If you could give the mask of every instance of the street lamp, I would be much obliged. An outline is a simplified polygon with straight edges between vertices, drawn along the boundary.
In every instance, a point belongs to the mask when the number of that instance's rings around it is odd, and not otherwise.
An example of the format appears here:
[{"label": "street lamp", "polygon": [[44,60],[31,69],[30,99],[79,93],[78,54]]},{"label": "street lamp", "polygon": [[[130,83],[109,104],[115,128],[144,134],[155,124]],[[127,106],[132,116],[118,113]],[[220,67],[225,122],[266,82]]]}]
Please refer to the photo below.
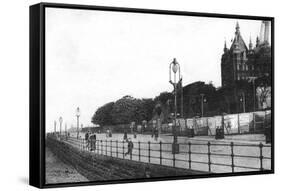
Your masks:
[{"label": "street lamp", "polygon": [[[180,66],[178,62],[177,62],[175,58],[174,58],[172,62],[170,63],[169,70],[169,82],[173,85],[174,89],[175,98],[174,103],[175,110],[174,113],[174,118],[173,135],[173,152],[174,154],[179,153],[179,146],[177,142],[176,122],[177,116],[177,84],[181,81]],[[172,72],[174,76],[174,83],[172,80]],[[178,74],[178,79],[177,77]]]},{"label": "street lamp", "polygon": [[62,117],[59,118],[60,126],[60,134],[59,134],[61,137],[61,130],[63,119]]},{"label": "street lamp", "polygon": [[54,121],[54,132],[56,135],[56,121]]},{"label": "street lamp", "polygon": [[65,122],[65,135],[67,138],[67,124]]},{"label": "street lamp", "polygon": [[77,140],[79,137],[79,121],[80,113],[80,109],[78,106],[76,110],[77,124]]}]

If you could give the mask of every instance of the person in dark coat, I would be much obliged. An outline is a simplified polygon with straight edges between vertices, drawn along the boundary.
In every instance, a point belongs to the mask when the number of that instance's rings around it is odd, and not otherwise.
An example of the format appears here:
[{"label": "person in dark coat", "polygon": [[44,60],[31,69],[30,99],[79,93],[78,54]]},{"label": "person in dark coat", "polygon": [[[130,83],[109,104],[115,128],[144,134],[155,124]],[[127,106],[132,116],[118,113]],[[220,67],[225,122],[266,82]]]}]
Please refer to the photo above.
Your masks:
[{"label": "person in dark coat", "polygon": [[132,155],[133,147],[134,146],[133,143],[130,138],[127,140],[128,144],[128,150],[125,154],[125,156],[128,154]]},{"label": "person in dark coat", "polygon": [[88,132],[90,131],[86,132],[85,136],[86,148],[89,148],[89,140],[88,142],[89,135],[90,133]]},{"label": "person in dark coat", "polygon": [[96,135],[95,134],[91,134],[89,137],[90,147],[90,151],[96,150]]},{"label": "person in dark coat", "polygon": [[155,129],[154,134],[156,142],[158,139],[159,134],[158,129]]},{"label": "person in dark coat", "polygon": [[125,131],[124,133],[123,140],[127,141],[128,136],[127,138],[127,132]]}]

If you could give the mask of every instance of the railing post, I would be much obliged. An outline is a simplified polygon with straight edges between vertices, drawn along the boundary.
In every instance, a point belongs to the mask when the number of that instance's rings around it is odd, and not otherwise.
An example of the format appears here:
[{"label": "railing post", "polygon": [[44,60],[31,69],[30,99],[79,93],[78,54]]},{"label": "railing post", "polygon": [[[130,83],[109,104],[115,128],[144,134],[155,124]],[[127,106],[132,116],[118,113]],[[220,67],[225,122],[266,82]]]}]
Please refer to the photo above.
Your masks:
[{"label": "railing post", "polygon": [[112,140],[110,140],[110,155],[112,158]]},{"label": "railing post", "polygon": [[102,147],[103,143],[102,145],[102,140],[100,140],[101,150],[101,154],[103,154],[103,145]]},{"label": "railing post", "polygon": [[177,152],[173,151],[175,148],[173,148],[175,145],[176,144],[172,143],[172,147],[173,160],[173,167],[175,167],[175,153]]},{"label": "railing post", "polygon": [[160,152],[160,165],[162,165],[162,141],[159,142]]},{"label": "railing post", "polygon": [[150,141],[148,141],[148,161],[150,164]]},{"label": "railing post", "polygon": [[83,150],[86,150],[86,145],[85,144],[86,140],[84,138],[83,141]]},{"label": "railing post", "polygon": [[118,141],[116,139],[116,156],[118,159]]},{"label": "railing post", "polygon": [[208,171],[211,172],[211,148],[210,150],[211,144],[209,140],[207,144],[208,146]]},{"label": "railing post", "polygon": [[138,151],[139,157],[139,161],[141,161],[141,154],[140,141],[138,141]]},{"label": "railing post", "polygon": [[85,149],[86,151],[85,146],[85,139],[82,139],[83,152]]},{"label": "railing post", "polygon": [[260,150],[260,158],[259,156],[260,160],[260,170],[263,171],[263,144],[260,142],[259,146]]},{"label": "railing post", "polygon": [[96,140],[96,151],[98,155],[99,153],[99,140]]},{"label": "railing post", "polygon": [[83,141],[83,150],[86,150],[86,145],[85,144],[86,140],[84,138]]},{"label": "railing post", "polygon": [[132,155],[134,147],[133,149],[132,147],[132,151],[130,153],[130,160],[132,160]]},{"label": "railing post", "polygon": [[125,158],[125,153],[124,140],[123,143],[123,158]]},{"label": "railing post", "polygon": [[105,140],[105,155],[107,155],[107,140]]},{"label": "railing post", "polygon": [[189,157],[188,161],[189,165],[189,169],[191,169],[191,142],[188,142],[188,151]]},{"label": "railing post", "polygon": [[234,166],[235,168],[234,161],[234,143],[232,142],[230,143],[231,149],[231,162],[232,174],[234,171]]}]

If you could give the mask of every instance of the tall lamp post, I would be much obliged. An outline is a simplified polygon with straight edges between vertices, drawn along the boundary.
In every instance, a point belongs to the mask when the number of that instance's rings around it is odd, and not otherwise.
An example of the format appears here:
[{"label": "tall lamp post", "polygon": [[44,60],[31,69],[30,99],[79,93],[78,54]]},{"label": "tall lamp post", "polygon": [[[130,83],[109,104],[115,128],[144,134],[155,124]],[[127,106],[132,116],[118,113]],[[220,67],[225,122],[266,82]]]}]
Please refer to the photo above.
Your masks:
[{"label": "tall lamp post", "polygon": [[[179,153],[179,146],[177,142],[176,122],[177,116],[177,85],[181,80],[180,70],[180,66],[178,62],[177,62],[175,58],[174,58],[172,62],[170,63],[169,70],[169,82],[173,85],[174,89],[175,98],[174,101],[174,110],[175,108],[174,114],[174,118],[173,135],[173,154],[175,154]],[[174,83],[172,80],[172,72],[174,76]],[[178,74],[178,78],[177,76]]]},{"label": "tall lamp post", "polygon": [[60,128],[60,134],[59,134],[61,138],[61,131],[63,119],[62,117],[59,118]]},{"label": "tall lamp post", "polygon": [[56,121],[54,121],[54,132],[56,135]]},{"label": "tall lamp post", "polygon": [[77,124],[77,140],[79,137],[79,121],[80,113],[80,109],[78,106],[76,110]]},{"label": "tall lamp post", "polygon": [[67,140],[67,124],[65,122],[65,136]]}]

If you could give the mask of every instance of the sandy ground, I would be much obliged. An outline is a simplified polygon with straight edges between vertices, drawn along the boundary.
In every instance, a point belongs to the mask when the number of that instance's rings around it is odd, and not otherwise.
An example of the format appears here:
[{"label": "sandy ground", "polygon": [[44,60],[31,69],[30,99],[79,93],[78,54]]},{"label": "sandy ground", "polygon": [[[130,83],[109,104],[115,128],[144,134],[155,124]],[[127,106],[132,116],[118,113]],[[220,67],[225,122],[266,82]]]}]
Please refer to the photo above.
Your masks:
[{"label": "sandy ground", "polygon": [[61,183],[80,182],[88,181],[85,177],[80,174],[72,167],[64,163],[55,156],[50,150],[51,149],[46,148],[46,183],[48,184]]}]

